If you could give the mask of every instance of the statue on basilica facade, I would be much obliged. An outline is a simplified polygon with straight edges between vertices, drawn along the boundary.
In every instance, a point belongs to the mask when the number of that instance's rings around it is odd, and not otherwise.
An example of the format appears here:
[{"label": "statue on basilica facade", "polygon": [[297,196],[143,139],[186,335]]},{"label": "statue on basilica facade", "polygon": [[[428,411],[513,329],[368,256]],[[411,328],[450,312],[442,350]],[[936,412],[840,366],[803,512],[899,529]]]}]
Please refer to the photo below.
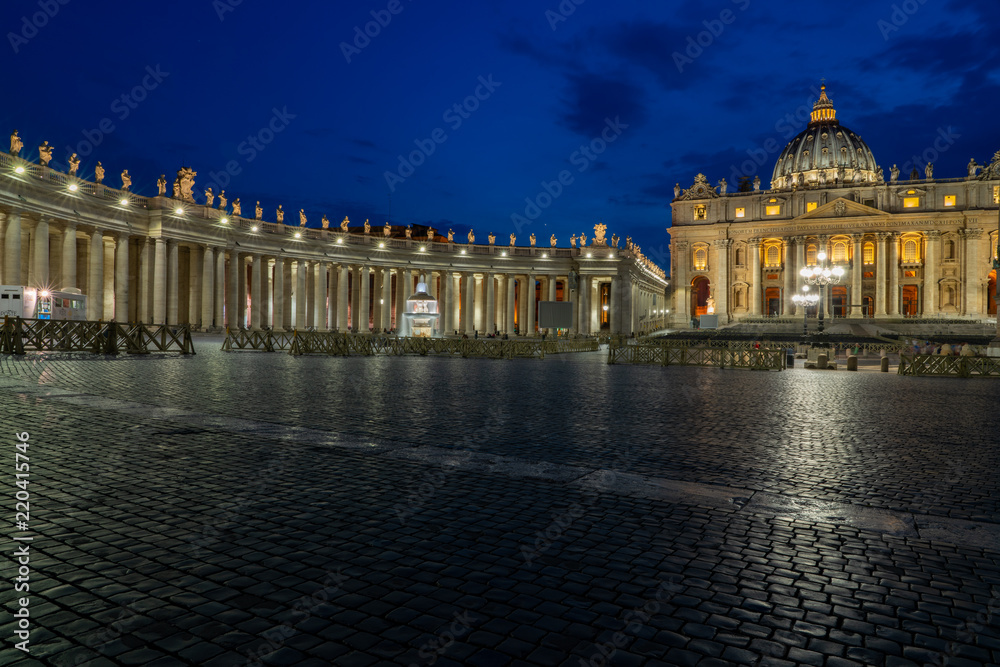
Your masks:
[{"label": "statue on basilica facade", "polygon": [[263,211],[261,206],[259,200],[255,203],[255,220],[262,220]]},{"label": "statue on basilica facade", "polygon": [[95,183],[102,184],[104,178],[105,170],[99,160],[95,168]]},{"label": "statue on basilica facade", "polygon": [[753,188],[754,192],[759,192],[760,190],[761,181],[759,175],[755,175],[753,182]]},{"label": "statue on basilica facade", "polygon": [[878,165],[876,173],[876,178],[877,182],[882,183],[884,183],[884,171],[882,167]]},{"label": "statue on basilica facade", "polygon": [[76,153],[73,153],[68,160],[69,168],[69,176],[76,176],[80,165],[80,160]]},{"label": "statue on basilica facade", "polygon": [[121,178],[122,182],[121,190],[128,192],[131,186],[132,180],[126,168],[121,174]]},{"label": "statue on basilica facade", "polygon": [[727,194],[728,184],[726,179],[721,179],[718,184],[719,188],[719,194],[723,195]]},{"label": "statue on basilica facade", "polygon": [[491,233],[488,234],[488,241],[489,245],[494,245],[495,243],[496,238],[495,234],[491,232]]},{"label": "statue on basilica facade", "polygon": [[556,247],[557,245],[557,241],[556,237],[553,233],[550,237],[550,247]]},{"label": "statue on basilica facade", "polygon": [[934,168],[933,163],[929,162],[925,168],[925,176],[926,180],[933,180],[933,172]]},{"label": "statue on basilica facade", "polygon": [[447,234],[447,238],[448,242],[453,242],[454,238],[454,233],[450,228]]},{"label": "statue on basilica facade", "polygon": [[366,219],[364,225],[364,234],[370,234],[371,227],[370,223],[368,219]]},{"label": "statue on basilica facade", "polygon": [[237,198],[233,201],[232,208],[232,215],[235,217],[241,217],[241,203],[239,198]]},{"label": "statue on basilica facade", "polygon": [[[208,207],[212,207],[214,203],[215,195],[211,186],[205,189],[204,193],[206,200],[206,204]],[[179,185],[175,183],[174,196],[176,197],[179,192]],[[164,185],[165,188],[165,182]]]},{"label": "statue on basilica facade", "polygon": [[224,188],[218,196],[219,200],[219,210],[225,210],[227,206],[227,199]]},{"label": "statue on basilica facade", "polygon": [[900,171],[895,163],[890,170],[890,182],[894,183],[898,181]]},{"label": "statue on basilica facade", "polygon": [[349,220],[348,216],[345,216],[340,225],[342,232],[348,232],[349,224]]},{"label": "statue on basilica facade", "polygon": [[836,174],[836,179],[838,183],[844,183],[846,178],[846,169],[842,165],[837,168]]},{"label": "statue on basilica facade", "polygon": [[[305,212],[304,214],[304,209],[300,209],[299,214],[300,227],[306,227],[307,222],[307,218]],[[367,228],[366,230],[367,233]],[[367,223],[366,226],[367,227]]]},{"label": "statue on basilica facade", "polygon": [[603,223],[599,223],[594,226],[595,234],[593,245],[606,245],[605,236],[607,227]]},{"label": "statue on basilica facade", "polygon": [[192,190],[194,185],[194,178],[197,174],[192,168],[182,167],[177,173],[177,181],[180,187],[180,198],[191,203],[195,202]]},{"label": "statue on basilica facade", "polygon": [[514,233],[511,233],[509,238],[510,240],[510,246],[512,247],[515,245],[516,237]]},{"label": "statue on basilica facade", "polygon": [[40,164],[47,167],[52,157],[53,148],[49,145],[47,139],[38,147],[39,153]]},{"label": "statue on basilica facade", "polygon": [[587,238],[585,233],[581,233],[580,237],[579,238],[580,242],[580,246],[581,248],[586,246],[586,242]]},{"label": "statue on basilica facade", "polygon": [[329,229],[330,221],[326,214],[324,214],[321,219],[321,228],[325,230],[325,229]]},{"label": "statue on basilica facade", "polygon": [[572,235],[570,239],[571,248],[572,247],[576,247],[577,240],[577,236],[576,235]]},{"label": "statue on basilica facade", "polygon": [[15,129],[10,137],[10,155],[17,157],[23,147],[23,142],[18,134],[18,130]]},{"label": "statue on basilica facade", "polygon": [[406,229],[405,230],[405,235],[407,239],[412,239],[412,225],[407,225]]},{"label": "statue on basilica facade", "polygon": [[157,181],[157,188],[158,196],[165,196],[166,192],[166,188],[167,182],[164,174],[162,174]]},{"label": "statue on basilica facade", "polygon": [[473,230],[470,229],[467,236],[469,245],[470,244],[474,244],[475,240],[475,236]]},{"label": "statue on basilica facade", "polygon": [[675,199],[680,197],[681,192],[681,188],[679,184],[680,183],[676,183],[674,187],[674,195]]},{"label": "statue on basilica facade", "polygon": [[611,245],[614,249],[618,247],[619,240],[619,236],[615,233],[612,237],[611,241]]},{"label": "statue on basilica facade", "polygon": [[967,168],[968,170],[968,177],[973,179],[976,175],[978,170],[982,168],[981,166],[977,164],[976,160],[973,158],[971,158]]},{"label": "statue on basilica facade", "polygon": [[389,238],[391,235],[391,227],[390,222],[386,221],[383,232],[385,238]]},{"label": "statue on basilica facade", "polygon": [[279,204],[278,208],[276,210],[276,219],[278,224],[283,224],[284,222],[285,213],[283,209],[282,205]]}]

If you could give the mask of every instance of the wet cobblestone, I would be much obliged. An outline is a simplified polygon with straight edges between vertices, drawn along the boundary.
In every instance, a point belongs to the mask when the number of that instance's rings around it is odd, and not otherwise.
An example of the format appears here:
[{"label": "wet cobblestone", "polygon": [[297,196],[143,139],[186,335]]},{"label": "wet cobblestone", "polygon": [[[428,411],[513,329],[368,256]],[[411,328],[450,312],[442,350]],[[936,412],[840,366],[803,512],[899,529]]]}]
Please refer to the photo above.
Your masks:
[{"label": "wet cobblestone", "polygon": [[[193,359],[2,361],[0,406],[7,428],[32,432],[31,657],[5,645],[0,664],[78,665],[410,664],[641,665],[876,665],[1000,663],[1000,552],[751,511],[752,504],[719,505],[693,497],[670,502],[575,484],[571,469],[604,470],[745,490],[985,522],[997,523],[996,383],[800,371],[768,374],[702,369],[607,367],[601,355],[576,355],[526,362],[423,358],[294,358],[280,354],[223,354],[202,338]],[[34,384],[112,400],[100,408],[82,408],[63,393],[47,397],[17,387]],[[232,420],[309,429],[300,441]],[[569,467],[520,468],[490,463],[490,455]],[[125,409],[124,401],[174,408],[171,413]],[[7,615],[0,634],[8,643],[14,626]],[[456,457],[420,457],[428,446]]]}]

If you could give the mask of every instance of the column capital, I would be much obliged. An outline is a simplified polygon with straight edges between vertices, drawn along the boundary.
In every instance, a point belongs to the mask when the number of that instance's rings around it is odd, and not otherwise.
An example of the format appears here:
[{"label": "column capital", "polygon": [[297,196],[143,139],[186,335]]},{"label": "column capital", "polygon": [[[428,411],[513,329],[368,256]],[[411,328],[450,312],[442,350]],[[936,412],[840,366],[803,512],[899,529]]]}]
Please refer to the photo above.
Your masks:
[{"label": "column capital", "polygon": [[713,241],[713,245],[718,248],[729,248],[732,244],[732,239],[724,238],[726,239],[717,239]]},{"label": "column capital", "polygon": [[930,230],[923,233],[930,239],[935,239],[941,237],[941,232],[938,230]]},{"label": "column capital", "polygon": [[857,244],[861,243],[864,237],[864,233],[851,233],[850,237],[853,243]]},{"label": "column capital", "polygon": [[981,238],[984,230],[981,228],[967,228],[958,230],[959,234],[966,237],[968,239],[973,240]]},{"label": "column capital", "polygon": [[762,239],[758,237],[753,237],[755,238],[748,239],[747,242],[750,247],[758,247],[762,244]]}]

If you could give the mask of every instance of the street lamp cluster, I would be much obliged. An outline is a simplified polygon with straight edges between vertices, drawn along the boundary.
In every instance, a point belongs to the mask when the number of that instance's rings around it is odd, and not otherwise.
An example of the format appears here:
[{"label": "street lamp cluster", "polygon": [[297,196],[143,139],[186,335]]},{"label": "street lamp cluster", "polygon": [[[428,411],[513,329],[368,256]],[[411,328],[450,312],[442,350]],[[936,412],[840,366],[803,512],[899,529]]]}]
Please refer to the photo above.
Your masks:
[{"label": "street lamp cluster", "polygon": [[[803,290],[803,295],[794,295],[793,300],[798,306],[801,298],[803,307],[814,305],[818,302],[821,304],[819,310],[818,333],[822,333],[824,329],[824,309],[822,305],[824,296],[824,289],[827,285],[838,284],[845,272],[842,266],[826,266],[824,261],[828,258],[825,252],[821,252],[816,255],[817,262],[815,266],[803,268],[800,273],[806,284]],[[819,295],[808,294],[808,285],[819,285]]]}]

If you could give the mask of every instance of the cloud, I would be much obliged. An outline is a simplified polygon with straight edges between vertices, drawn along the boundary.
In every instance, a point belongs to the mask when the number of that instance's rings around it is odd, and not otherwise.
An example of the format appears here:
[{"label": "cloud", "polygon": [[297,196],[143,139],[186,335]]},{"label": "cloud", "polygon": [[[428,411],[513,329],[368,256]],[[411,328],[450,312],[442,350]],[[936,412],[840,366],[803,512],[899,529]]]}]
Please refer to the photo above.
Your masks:
[{"label": "cloud", "polygon": [[361,147],[366,148],[376,149],[378,147],[374,143],[368,140],[360,139],[353,139],[349,140],[356,145]]},{"label": "cloud", "polygon": [[605,125],[606,119],[619,117],[623,123],[640,127],[646,120],[644,93],[642,89],[621,77],[614,78],[590,73],[571,76],[567,92],[566,107],[560,122],[563,126],[578,134],[588,138],[596,137]]},{"label": "cloud", "polygon": [[[700,59],[694,63],[685,64],[683,72],[679,70],[674,58],[674,52],[683,52],[689,35],[697,34],[697,28],[690,31],[663,23],[634,22],[621,24],[605,35],[604,44],[609,52],[653,74],[664,89],[673,91],[686,89],[700,82],[713,71]],[[696,66],[702,69],[697,77],[689,74]]]}]

